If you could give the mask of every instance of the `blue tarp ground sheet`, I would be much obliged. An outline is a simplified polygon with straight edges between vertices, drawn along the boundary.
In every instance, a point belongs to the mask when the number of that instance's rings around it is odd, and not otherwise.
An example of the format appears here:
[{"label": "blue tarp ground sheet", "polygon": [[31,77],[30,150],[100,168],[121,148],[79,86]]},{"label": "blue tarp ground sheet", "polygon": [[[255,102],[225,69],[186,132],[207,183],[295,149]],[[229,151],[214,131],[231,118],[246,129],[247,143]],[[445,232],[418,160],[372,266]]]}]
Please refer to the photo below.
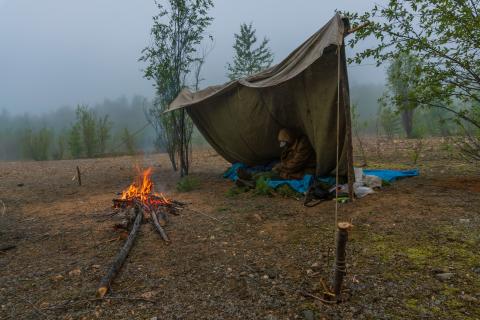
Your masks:
[{"label": "blue tarp ground sheet", "polygon": [[[303,179],[297,180],[268,180],[267,182],[270,188],[275,189],[283,185],[287,185],[299,193],[303,193],[307,192],[309,187],[313,181],[314,177],[313,175],[305,175]],[[418,168],[413,170],[363,170],[364,174],[369,175],[374,175],[379,177],[383,180],[390,182],[397,180],[398,178],[418,176],[419,174]],[[265,172],[271,170],[274,164],[273,163],[263,166],[248,167],[248,166],[242,163],[235,163],[224,173],[223,177],[230,180],[235,181],[238,179],[237,170],[240,168],[244,168],[251,173]],[[335,185],[335,177],[329,176],[318,178],[318,180],[330,185]]]},{"label": "blue tarp ground sheet", "polygon": [[376,169],[364,169],[363,172],[366,175],[371,175],[376,176],[387,182],[391,182],[395,181],[400,178],[419,176],[419,171],[418,169],[408,170],[398,170]]}]

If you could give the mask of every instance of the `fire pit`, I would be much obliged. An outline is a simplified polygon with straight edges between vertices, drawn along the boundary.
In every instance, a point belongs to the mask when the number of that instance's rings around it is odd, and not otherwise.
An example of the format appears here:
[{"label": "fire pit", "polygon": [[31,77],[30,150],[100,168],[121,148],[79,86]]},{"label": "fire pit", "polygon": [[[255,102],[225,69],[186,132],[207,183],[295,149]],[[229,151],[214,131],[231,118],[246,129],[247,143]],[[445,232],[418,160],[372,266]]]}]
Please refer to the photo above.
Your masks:
[{"label": "fire pit", "polygon": [[[151,179],[152,169],[148,168],[138,174],[133,183],[126,189],[122,193],[120,199],[113,199],[113,207],[116,214],[124,213],[127,219],[126,228],[131,227],[127,240],[117,255],[108,272],[101,280],[97,293],[101,297],[105,296],[114,278],[117,274],[125,261],[137,235],[139,232],[142,221],[150,221],[165,242],[169,244],[170,240],[162,225],[166,225],[169,220],[168,214],[178,215],[178,211],[185,205],[180,202],[168,199],[163,194],[154,192],[154,185]],[[133,211],[133,215],[129,214]]]}]

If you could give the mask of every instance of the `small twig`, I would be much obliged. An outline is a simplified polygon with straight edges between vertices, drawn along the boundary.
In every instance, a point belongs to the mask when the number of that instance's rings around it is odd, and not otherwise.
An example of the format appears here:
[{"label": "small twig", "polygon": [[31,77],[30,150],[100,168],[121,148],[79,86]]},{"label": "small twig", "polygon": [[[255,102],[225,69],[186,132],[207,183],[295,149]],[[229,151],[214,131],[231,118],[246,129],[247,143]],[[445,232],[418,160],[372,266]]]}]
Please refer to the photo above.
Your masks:
[{"label": "small twig", "polygon": [[0,202],[2,205],[2,212],[1,216],[4,216],[6,212],[6,206],[5,204],[1,199]]},{"label": "small twig", "polygon": [[26,298],[21,297],[15,294],[14,294],[16,297],[23,301],[28,303],[33,308],[35,312],[43,317],[48,317],[48,315],[43,312],[34,305],[31,301]]},{"label": "small twig", "polygon": [[214,217],[209,215],[193,209],[187,208],[187,210],[194,212],[209,218],[217,221],[222,223],[222,221]]},{"label": "small twig", "polygon": [[104,302],[110,300],[136,301],[142,302],[155,303],[157,302],[155,301],[150,299],[144,298],[129,297],[113,296],[107,296],[103,298],[95,298],[73,301],[65,301],[64,303],[55,305],[49,307],[41,308],[44,309],[49,310],[62,309],[72,305],[87,303],[92,302]]},{"label": "small twig", "polygon": [[337,301],[332,301],[326,300],[324,299],[307,292],[302,290],[299,290],[298,293],[306,297],[309,297],[317,300],[325,304],[337,304]]}]

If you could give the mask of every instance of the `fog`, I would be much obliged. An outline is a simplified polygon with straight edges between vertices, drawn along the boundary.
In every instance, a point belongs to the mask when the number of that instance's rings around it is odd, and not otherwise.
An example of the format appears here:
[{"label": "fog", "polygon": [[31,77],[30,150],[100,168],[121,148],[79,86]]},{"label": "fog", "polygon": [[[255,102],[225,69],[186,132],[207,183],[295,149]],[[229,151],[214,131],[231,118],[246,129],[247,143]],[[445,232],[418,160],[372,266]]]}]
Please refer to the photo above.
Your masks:
[{"label": "fog", "polygon": [[[158,12],[153,0],[128,1],[124,0],[80,1],[50,0],[0,0],[0,110],[4,109],[13,114],[28,112],[39,114],[65,105],[88,104],[93,105],[105,99],[138,94],[150,98],[154,95],[151,81],[143,79],[141,70],[143,66],[138,60],[142,48],[149,44],[152,16]],[[315,32],[333,16],[335,9],[342,10],[363,11],[371,7],[371,1],[340,1],[332,2],[313,0],[283,1],[273,0],[238,0],[214,1],[215,7],[210,11],[214,20],[209,30],[215,41],[214,47],[207,59],[203,73],[203,86],[226,82],[226,65],[232,58],[233,33],[237,32],[242,22],[253,22],[259,38],[266,36],[270,39],[270,46],[275,55],[275,63],[280,61],[308,37]],[[351,86],[367,81],[377,85],[384,81],[384,70],[368,65],[350,67]]]}]

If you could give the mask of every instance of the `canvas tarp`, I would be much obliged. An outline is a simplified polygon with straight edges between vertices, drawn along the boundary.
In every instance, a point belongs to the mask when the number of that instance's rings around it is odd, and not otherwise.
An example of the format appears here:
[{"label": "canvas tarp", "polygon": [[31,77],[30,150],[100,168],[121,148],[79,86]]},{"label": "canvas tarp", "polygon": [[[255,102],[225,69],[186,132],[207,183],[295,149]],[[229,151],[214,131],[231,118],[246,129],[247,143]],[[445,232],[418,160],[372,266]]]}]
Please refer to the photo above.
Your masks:
[{"label": "canvas tarp", "polygon": [[[337,100],[340,96],[339,138],[340,162],[339,171],[340,175],[346,175],[345,116],[343,101],[348,101],[348,85],[344,50],[342,46],[346,27],[342,17],[337,14],[323,27],[306,41],[279,64],[262,72],[247,78],[212,87],[193,93],[185,88],[170,105],[168,111],[185,108],[200,132],[218,153],[231,163],[240,162],[250,165],[261,165],[278,158],[281,152],[277,139],[278,130],[285,127],[299,130],[307,136],[316,153],[318,175],[325,175],[334,171],[336,166]],[[338,94],[339,75],[341,80]]]}]

